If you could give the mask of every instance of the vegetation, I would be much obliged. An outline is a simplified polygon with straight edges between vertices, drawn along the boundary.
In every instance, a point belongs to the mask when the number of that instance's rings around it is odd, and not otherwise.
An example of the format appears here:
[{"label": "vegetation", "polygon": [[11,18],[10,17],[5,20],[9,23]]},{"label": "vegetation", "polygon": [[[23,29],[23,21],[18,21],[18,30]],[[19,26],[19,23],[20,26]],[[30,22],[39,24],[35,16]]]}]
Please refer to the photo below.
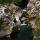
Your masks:
[{"label": "vegetation", "polygon": [[10,3],[14,0],[0,0],[0,4],[9,3]]}]

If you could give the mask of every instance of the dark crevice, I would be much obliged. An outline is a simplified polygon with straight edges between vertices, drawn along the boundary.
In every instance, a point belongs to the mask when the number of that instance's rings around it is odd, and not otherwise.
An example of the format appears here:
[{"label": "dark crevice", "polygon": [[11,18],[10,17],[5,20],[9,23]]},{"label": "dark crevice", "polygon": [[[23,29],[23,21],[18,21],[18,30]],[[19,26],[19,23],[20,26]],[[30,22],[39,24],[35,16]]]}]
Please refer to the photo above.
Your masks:
[{"label": "dark crevice", "polygon": [[22,0],[21,2],[17,4],[18,3],[13,3],[16,5],[23,9],[23,8],[27,7],[27,5],[29,1],[30,0]]}]

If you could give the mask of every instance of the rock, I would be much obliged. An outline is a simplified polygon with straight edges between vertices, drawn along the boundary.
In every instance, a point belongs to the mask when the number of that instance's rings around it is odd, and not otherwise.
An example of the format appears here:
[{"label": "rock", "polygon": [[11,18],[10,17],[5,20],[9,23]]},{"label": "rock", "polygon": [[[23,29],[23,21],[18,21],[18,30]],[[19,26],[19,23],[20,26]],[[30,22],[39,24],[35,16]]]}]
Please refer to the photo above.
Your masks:
[{"label": "rock", "polygon": [[[33,40],[40,40],[39,38],[40,34],[39,30],[40,32],[40,24],[39,26],[40,22],[39,19],[40,21],[40,1],[38,0],[30,0],[28,4],[28,8],[27,9],[28,11],[27,12],[29,16],[27,17],[29,17],[29,21],[31,24],[33,29],[34,29],[33,33],[36,38],[33,38]],[[30,5],[31,5],[31,6],[30,7]],[[36,26],[36,24],[37,24],[37,25]]]},{"label": "rock", "polygon": [[1,23],[0,28],[1,26],[0,31],[0,37],[2,37],[11,33],[13,26],[14,22],[13,24],[13,16],[9,14],[11,14],[9,10],[11,9],[8,10],[8,8],[2,5],[0,7],[0,25]]}]

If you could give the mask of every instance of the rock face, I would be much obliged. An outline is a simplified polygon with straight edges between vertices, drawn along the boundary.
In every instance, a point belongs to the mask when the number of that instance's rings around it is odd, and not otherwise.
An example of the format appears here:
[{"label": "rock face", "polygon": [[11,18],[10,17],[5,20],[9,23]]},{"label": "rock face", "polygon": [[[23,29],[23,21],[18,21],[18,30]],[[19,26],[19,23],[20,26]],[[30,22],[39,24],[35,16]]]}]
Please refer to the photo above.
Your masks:
[{"label": "rock face", "polygon": [[40,24],[39,26],[40,22],[39,19],[40,21],[40,1],[38,0],[30,0],[27,6],[29,7],[27,9],[29,10],[27,12],[29,16],[29,20],[32,26],[33,29],[34,27],[33,35],[34,33],[34,40],[40,40]]},{"label": "rock face", "polygon": [[[22,14],[22,10],[17,6],[13,4],[8,5],[4,5],[0,4],[0,37],[1,37],[11,34],[13,27],[17,27],[15,26],[20,25],[20,21],[19,18],[20,18]],[[16,20],[16,21],[13,20],[17,19]],[[7,8],[7,6],[8,6],[8,7]],[[18,9],[19,9],[19,10],[18,11]],[[21,11],[20,12],[20,10],[21,10]]]},{"label": "rock face", "polygon": [[13,20],[14,19],[10,12],[10,10],[11,9],[7,8],[7,6],[0,5],[0,37],[3,36],[5,36],[11,33],[14,23]]}]

